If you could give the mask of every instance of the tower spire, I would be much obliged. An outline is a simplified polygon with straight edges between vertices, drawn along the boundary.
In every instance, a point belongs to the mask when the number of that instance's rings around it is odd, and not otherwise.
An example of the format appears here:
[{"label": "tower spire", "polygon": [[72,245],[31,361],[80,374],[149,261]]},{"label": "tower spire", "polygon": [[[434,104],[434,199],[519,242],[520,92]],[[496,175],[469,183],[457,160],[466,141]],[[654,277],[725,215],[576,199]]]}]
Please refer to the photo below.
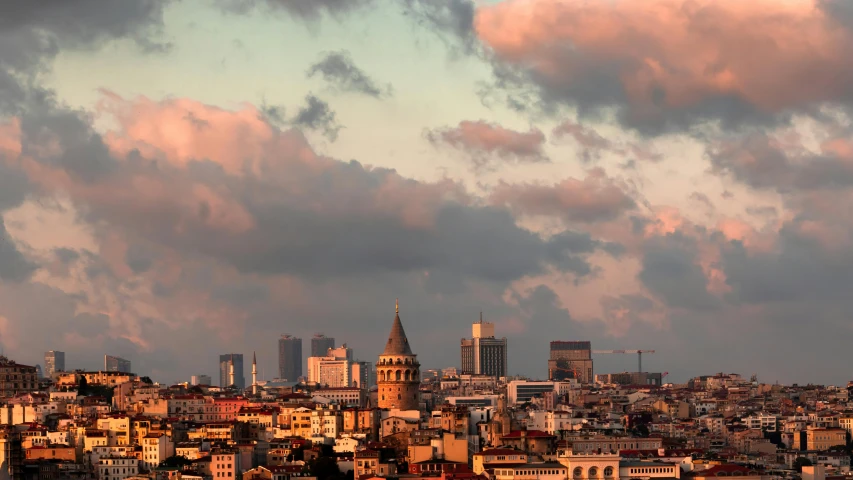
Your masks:
[{"label": "tower spire", "polygon": [[399,314],[399,298],[395,299],[395,313]]},{"label": "tower spire", "polygon": [[484,312],[480,311],[480,316],[479,321],[482,325],[483,321],[483,313]]}]

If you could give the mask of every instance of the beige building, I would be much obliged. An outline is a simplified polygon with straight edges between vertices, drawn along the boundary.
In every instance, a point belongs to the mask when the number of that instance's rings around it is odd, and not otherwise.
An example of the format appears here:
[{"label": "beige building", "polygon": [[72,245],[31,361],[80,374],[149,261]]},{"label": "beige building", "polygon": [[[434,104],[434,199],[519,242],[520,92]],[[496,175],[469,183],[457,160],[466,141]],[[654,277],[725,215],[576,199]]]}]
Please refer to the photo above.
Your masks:
[{"label": "beige building", "polygon": [[412,351],[401,322],[399,314],[399,306],[397,310],[388,340],[376,366],[378,389],[378,404],[381,409],[415,410],[419,409],[420,365],[416,356]]},{"label": "beige building", "polygon": [[520,464],[524,464],[528,462],[528,457],[526,453],[515,449],[497,448],[475,453],[472,458],[472,469],[474,473],[481,474],[488,469],[492,469],[510,467]]},{"label": "beige building", "polygon": [[36,367],[18,364],[4,356],[0,355],[0,398],[8,398],[21,393],[32,392],[38,390],[38,383]]},{"label": "beige building", "polygon": [[[824,451],[834,446],[846,445],[846,437],[847,431],[842,428],[809,428],[803,432],[795,432],[794,435],[792,448],[796,450]],[[805,440],[805,445],[802,444]]]}]

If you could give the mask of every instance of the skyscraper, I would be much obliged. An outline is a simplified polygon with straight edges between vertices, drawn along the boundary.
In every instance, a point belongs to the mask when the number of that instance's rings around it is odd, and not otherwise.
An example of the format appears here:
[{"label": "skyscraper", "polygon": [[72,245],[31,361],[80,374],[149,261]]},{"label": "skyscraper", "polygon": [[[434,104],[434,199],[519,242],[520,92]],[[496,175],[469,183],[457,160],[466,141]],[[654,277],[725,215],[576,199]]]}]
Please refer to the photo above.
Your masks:
[{"label": "skyscraper", "polygon": [[591,342],[587,341],[552,341],[550,344],[550,358],[548,362],[549,378],[552,380],[562,381],[568,379],[575,379],[581,383],[591,383],[594,381],[593,372],[593,361],[591,358]]},{"label": "skyscraper", "polygon": [[[302,364],[302,339],[289,335],[283,335],[279,340],[279,378],[291,382],[296,382],[303,375]],[[325,356],[325,351],[322,356]]]},{"label": "skyscraper", "polygon": [[327,350],[335,348],[335,339],[321,334],[315,334],[311,340],[311,357],[322,357],[327,355]]},{"label": "skyscraper", "polygon": [[122,358],[117,356],[105,355],[104,360],[104,370],[110,372],[132,373],[131,361]]},{"label": "skyscraper", "polygon": [[240,389],[245,389],[245,382],[243,360],[243,354],[234,353],[232,354],[224,354],[219,356],[220,387],[227,387],[232,385],[232,382],[230,378],[232,362],[233,362],[233,370],[234,374],[233,385]]},{"label": "skyscraper", "polygon": [[472,339],[461,339],[461,369],[463,374],[486,375],[497,377],[503,377],[507,375],[507,338],[495,338],[495,329],[493,323],[483,321],[481,312],[480,321],[472,324]]},{"label": "skyscraper", "polygon": [[65,353],[61,351],[52,351],[45,352],[45,375],[50,378],[56,372],[61,371],[65,371]]}]

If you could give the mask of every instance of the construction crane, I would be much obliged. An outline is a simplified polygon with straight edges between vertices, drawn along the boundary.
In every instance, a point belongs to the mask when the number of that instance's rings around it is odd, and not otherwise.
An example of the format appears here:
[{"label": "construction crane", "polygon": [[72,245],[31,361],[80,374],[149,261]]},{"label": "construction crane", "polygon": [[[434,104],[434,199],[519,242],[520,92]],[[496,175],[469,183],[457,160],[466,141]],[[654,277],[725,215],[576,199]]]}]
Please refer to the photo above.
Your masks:
[{"label": "construction crane", "polygon": [[654,354],[656,350],[593,350],[592,353],[595,354],[638,354],[638,373],[643,373],[642,366],[642,354]]}]

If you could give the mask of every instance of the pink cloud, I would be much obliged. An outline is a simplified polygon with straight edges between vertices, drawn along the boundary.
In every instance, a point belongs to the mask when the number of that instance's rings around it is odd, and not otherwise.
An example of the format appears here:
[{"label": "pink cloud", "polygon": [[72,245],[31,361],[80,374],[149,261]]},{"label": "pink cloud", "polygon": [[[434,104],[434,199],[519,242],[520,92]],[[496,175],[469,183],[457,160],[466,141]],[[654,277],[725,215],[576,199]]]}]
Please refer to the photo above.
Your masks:
[{"label": "pink cloud", "polygon": [[584,180],[569,178],[553,185],[533,184],[514,184],[502,183],[493,190],[490,199],[493,204],[505,205],[522,214],[537,216],[551,216],[560,217],[569,222],[594,222],[614,219],[622,213],[635,207],[636,203],[626,192],[626,188],[608,176],[600,169],[592,169]]},{"label": "pink cloud", "polygon": [[444,144],[465,152],[471,155],[474,162],[477,166],[482,166],[491,161],[491,156],[495,156],[505,160],[514,160],[520,162],[544,162],[549,160],[543,150],[545,136],[540,130],[533,128],[526,132],[522,132],[508,129],[497,124],[481,121],[461,121],[457,127],[439,129],[428,132],[427,137],[433,144]]},{"label": "pink cloud", "polygon": [[[853,93],[853,68],[847,56],[853,44],[851,30],[839,26],[817,0],[780,2],[775,0],[737,1],[686,0],[614,1],[593,2],[578,0],[510,0],[480,7],[475,20],[476,33],[500,60],[531,71],[537,84],[555,95],[567,95],[579,104],[627,102],[635,120],[663,109],[690,109],[722,97],[735,97],[761,112],[775,114],[788,109],[839,101]],[[619,91],[606,90],[616,85]]]}]

